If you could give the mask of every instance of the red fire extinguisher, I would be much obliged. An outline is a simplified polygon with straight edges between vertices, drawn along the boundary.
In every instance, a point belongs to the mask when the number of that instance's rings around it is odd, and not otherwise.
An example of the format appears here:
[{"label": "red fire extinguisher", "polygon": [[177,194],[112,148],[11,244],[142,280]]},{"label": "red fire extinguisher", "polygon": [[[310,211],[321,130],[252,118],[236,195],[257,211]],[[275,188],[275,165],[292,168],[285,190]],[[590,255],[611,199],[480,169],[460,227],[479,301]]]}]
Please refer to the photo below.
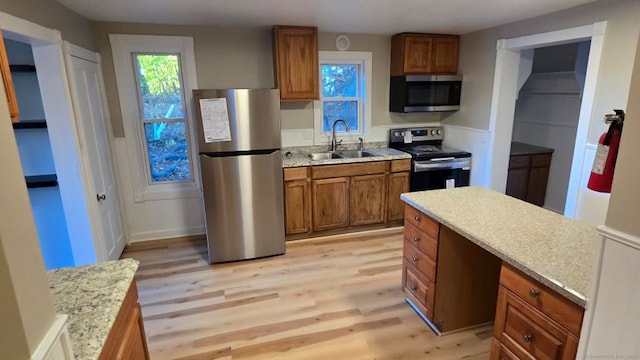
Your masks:
[{"label": "red fire extinguisher", "polygon": [[597,192],[610,193],[611,189],[620,141],[625,114],[623,110],[614,110],[616,114],[609,114],[605,115],[605,122],[610,124],[608,131],[602,134],[600,138],[596,154],[588,183],[588,188]]}]

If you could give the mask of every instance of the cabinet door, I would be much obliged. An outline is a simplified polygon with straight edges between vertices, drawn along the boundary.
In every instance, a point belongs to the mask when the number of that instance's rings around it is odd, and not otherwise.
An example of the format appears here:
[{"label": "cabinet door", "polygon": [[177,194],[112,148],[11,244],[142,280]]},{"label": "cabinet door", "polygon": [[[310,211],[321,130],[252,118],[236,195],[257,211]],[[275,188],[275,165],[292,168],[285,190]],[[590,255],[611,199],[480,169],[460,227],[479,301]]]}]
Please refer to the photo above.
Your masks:
[{"label": "cabinet door", "polygon": [[284,197],[285,195],[285,230],[287,235],[310,232],[311,228],[311,220],[310,216],[311,212],[311,203],[310,184],[309,180],[297,180],[295,181],[289,181],[285,182]]},{"label": "cabinet door", "polygon": [[404,202],[400,198],[401,194],[409,191],[409,172],[403,172],[399,173],[393,173],[389,175],[388,194],[388,215],[387,217],[388,221],[402,220],[404,217]]},{"label": "cabinet door", "polygon": [[551,159],[551,154],[531,155],[531,168],[529,172],[529,177],[526,200],[529,202],[539,206],[544,206],[549,174],[549,170]]},{"label": "cabinet door", "polygon": [[431,66],[432,62],[432,49],[433,39],[429,36],[422,36],[418,35],[414,36],[409,35],[404,38],[404,56],[403,69],[405,74],[420,74],[432,72]]},{"label": "cabinet door", "polygon": [[431,69],[432,72],[442,74],[448,73],[453,74],[457,74],[458,62],[458,57],[459,39],[455,37],[433,37],[432,54],[433,61]]},{"label": "cabinet door", "polygon": [[149,357],[141,315],[140,306],[137,304],[134,315],[134,321],[132,321],[126,335],[123,340],[121,351],[116,358],[119,360],[142,360],[149,359]]},{"label": "cabinet door", "polygon": [[512,169],[508,170],[506,190],[506,194],[515,198],[523,200],[527,199],[528,184],[529,172],[529,168],[521,168],[519,169]]},{"label": "cabinet door", "polygon": [[345,227],[349,226],[349,178],[345,177],[335,178],[313,180],[312,184],[313,190],[313,227],[314,231],[318,231],[336,228]]},{"label": "cabinet door", "polygon": [[1,29],[0,30],[0,75],[2,78],[5,91],[8,102],[8,105],[11,117],[11,121],[15,123],[19,121],[19,113],[17,99],[15,94],[14,87],[11,74],[8,60]]},{"label": "cabinet door", "polygon": [[350,178],[350,225],[360,225],[380,223],[384,222],[384,213],[386,202],[386,189],[385,174],[378,174],[374,175],[356,176]]},{"label": "cabinet door", "polygon": [[319,78],[317,27],[295,27],[275,26],[274,33],[276,86],[280,89],[281,100],[317,100],[319,96]]}]

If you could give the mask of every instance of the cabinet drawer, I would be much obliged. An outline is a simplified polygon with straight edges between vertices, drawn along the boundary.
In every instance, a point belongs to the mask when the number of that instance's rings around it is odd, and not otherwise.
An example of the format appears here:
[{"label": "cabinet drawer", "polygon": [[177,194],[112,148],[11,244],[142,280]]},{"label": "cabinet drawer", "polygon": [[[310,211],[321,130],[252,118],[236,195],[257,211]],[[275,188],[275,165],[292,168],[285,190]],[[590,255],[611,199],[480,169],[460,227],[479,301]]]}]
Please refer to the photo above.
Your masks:
[{"label": "cabinet drawer", "polygon": [[299,180],[304,180],[308,178],[308,167],[295,167],[293,168],[284,168],[283,171],[283,175],[284,181]]},{"label": "cabinet drawer", "polygon": [[406,205],[405,210],[405,224],[411,224],[415,226],[422,231],[424,231],[426,234],[436,238],[438,237],[438,231],[439,225],[436,221],[425,215],[416,209],[409,205]]},{"label": "cabinet drawer", "polygon": [[404,291],[409,296],[413,298],[412,300],[418,301],[418,305],[422,307],[426,310],[425,314],[429,319],[433,319],[433,303],[434,305],[433,283],[425,279],[415,272],[414,268],[410,265],[404,265],[405,286]]},{"label": "cabinet drawer", "polygon": [[406,243],[410,244],[415,247],[420,251],[430,258],[431,260],[436,261],[437,257],[438,241],[433,237],[428,235],[409,223],[405,223],[404,230],[404,238]]},{"label": "cabinet drawer", "polygon": [[421,274],[425,276],[432,282],[435,278],[436,264],[424,254],[416,249],[409,241],[405,240],[403,250],[403,254],[406,262],[414,266]]},{"label": "cabinet drawer", "polygon": [[404,159],[402,160],[392,160],[391,162],[391,166],[390,170],[391,172],[395,172],[410,171],[411,169],[411,160],[409,159]]},{"label": "cabinet drawer", "polygon": [[492,338],[491,352],[490,356],[490,360],[519,360],[517,356],[515,355],[500,343],[496,338]]},{"label": "cabinet drawer", "polygon": [[575,359],[577,348],[577,338],[551,319],[520,299],[504,287],[500,285],[498,296],[497,316],[494,328],[494,337],[509,350],[519,358],[550,359],[564,360],[569,359]]},{"label": "cabinet drawer", "polygon": [[551,158],[552,154],[548,153],[550,154],[544,154],[532,155],[531,158],[531,167],[549,167],[551,162]]},{"label": "cabinet drawer", "polygon": [[581,307],[567,299],[535,280],[504,263],[501,268],[500,283],[528,303],[543,312],[566,328],[575,335],[579,336],[581,328],[584,311]]},{"label": "cabinet drawer", "polygon": [[509,169],[516,168],[524,168],[529,167],[530,163],[530,156],[528,155],[520,155],[516,156],[511,156],[509,162]]}]

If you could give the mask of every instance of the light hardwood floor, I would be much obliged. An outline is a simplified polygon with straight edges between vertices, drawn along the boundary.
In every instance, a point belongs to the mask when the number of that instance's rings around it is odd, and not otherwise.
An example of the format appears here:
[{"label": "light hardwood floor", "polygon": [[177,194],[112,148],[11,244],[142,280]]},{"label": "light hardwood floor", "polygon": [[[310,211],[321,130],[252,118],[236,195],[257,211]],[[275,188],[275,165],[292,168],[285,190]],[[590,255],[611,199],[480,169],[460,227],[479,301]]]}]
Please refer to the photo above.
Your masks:
[{"label": "light hardwood floor", "polygon": [[288,242],[287,255],[227,264],[207,265],[205,243],[194,242],[155,249],[128,250],[123,256],[141,260],[137,282],[151,358],[155,360],[169,359],[192,360],[217,359],[317,359],[330,360],[363,359],[488,359],[492,328],[486,327],[437,337],[405,302],[401,288],[402,234],[393,235],[360,237],[352,236],[343,240]]}]

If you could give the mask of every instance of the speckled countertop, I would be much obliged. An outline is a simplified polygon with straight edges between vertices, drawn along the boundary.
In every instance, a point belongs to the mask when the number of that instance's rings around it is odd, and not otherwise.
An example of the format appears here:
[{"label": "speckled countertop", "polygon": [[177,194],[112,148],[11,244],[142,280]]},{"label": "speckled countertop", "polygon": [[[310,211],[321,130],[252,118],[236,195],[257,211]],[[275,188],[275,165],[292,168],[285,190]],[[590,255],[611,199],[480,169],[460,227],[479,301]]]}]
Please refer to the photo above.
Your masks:
[{"label": "speckled countertop", "polygon": [[[411,159],[411,155],[407,153],[387,147],[387,143],[365,143],[364,150],[375,154],[376,156],[357,158],[346,158],[319,160],[312,160],[305,156],[306,153],[317,152],[327,152],[327,146],[291,147],[282,149],[283,157],[283,168],[294,167],[314,166],[334,164],[340,164],[360,162],[381,161],[403,159]],[[356,144],[350,144],[347,146],[341,146],[339,151],[358,148]],[[292,153],[290,157],[284,156],[288,152]]]},{"label": "speckled countertop", "polygon": [[585,307],[587,300],[586,296],[595,254],[595,244],[599,236],[595,228],[580,222],[489,189],[478,187],[461,187],[452,189],[405,193],[401,195],[401,199],[495,255],[579,305]]},{"label": "speckled countertop", "polygon": [[137,269],[139,262],[131,258],[94,265],[57,269],[48,272],[50,290],[54,298],[55,309],[59,314],[68,314],[67,324],[76,360],[87,360],[98,359],[109,334]]}]

